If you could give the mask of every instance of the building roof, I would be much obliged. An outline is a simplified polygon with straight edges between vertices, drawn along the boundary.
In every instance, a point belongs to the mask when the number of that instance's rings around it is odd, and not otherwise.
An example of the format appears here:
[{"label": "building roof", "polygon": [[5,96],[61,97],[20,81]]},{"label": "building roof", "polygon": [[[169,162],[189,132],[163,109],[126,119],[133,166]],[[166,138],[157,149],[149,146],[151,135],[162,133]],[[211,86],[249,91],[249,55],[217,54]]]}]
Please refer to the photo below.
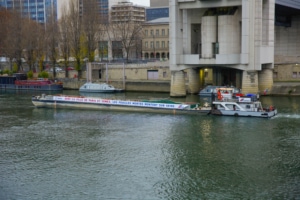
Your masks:
[{"label": "building roof", "polygon": [[284,6],[291,8],[298,9],[300,10],[300,1],[298,0],[276,0],[276,4]]},{"label": "building roof", "polygon": [[159,18],[149,21],[146,22],[146,24],[164,24],[169,23],[169,17],[162,17],[164,18]]}]

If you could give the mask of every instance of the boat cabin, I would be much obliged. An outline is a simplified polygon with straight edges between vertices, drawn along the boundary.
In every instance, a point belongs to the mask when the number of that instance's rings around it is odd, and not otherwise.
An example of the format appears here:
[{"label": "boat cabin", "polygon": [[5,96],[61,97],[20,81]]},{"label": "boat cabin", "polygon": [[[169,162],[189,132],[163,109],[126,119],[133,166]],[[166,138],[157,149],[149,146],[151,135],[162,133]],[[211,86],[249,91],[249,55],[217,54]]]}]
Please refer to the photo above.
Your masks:
[{"label": "boat cabin", "polygon": [[257,112],[261,110],[263,110],[263,108],[260,101],[252,101],[252,99],[248,97],[238,97],[238,99],[237,100],[229,101],[217,101],[213,102],[213,106],[214,105],[216,109],[221,110],[240,111],[252,111]]}]

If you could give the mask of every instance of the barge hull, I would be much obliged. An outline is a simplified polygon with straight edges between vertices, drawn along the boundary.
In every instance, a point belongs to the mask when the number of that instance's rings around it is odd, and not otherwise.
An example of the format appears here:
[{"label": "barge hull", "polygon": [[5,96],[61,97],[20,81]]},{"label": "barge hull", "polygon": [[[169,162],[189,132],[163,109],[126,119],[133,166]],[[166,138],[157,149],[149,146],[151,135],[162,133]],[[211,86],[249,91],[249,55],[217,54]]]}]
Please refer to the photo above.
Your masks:
[{"label": "barge hull", "polygon": [[84,109],[95,110],[112,111],[133,112],[155,113],[168,114],[186,114],[199,115],[203,115],[207,114],[211,111],[209,110],[190,110],[168,109],[155,108],[145,107],[140,107],[119,105],[99,104],[87,103],[89,104],[76,102],[65,102],[41,100],[32,100],[32,103],[38,108],[56,108],[77,109]]}]

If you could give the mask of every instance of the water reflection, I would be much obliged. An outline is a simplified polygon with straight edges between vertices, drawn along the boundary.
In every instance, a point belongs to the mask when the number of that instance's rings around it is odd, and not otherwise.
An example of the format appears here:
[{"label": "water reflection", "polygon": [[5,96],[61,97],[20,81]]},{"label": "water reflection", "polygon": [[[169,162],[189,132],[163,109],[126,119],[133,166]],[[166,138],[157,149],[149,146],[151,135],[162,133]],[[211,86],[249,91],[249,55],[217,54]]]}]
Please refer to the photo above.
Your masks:
[{"label": "water reflection", "polygon": [[[300,150],[299,111],[295,110],[300,103],[299,98],[277,97],[262,97],[262,101],[267,104],[271,103],[278,107],[279,115],[271,119],[266,119],[235,117],[221,117],[208,115],[194,116],[102,111],[62,109],[35,109],[30,100],[32,94],[1,94],[0,99],[0,115],[0,176],[0,199],[295,199],[299,198],[300,178]],[[125,98],[169,98],[167,94],[137,93],[124,93]],[[185,98],[178,99],[184,101],[202,101],[196,94]],[[78,95],[78,91],[64,91],[64,94]],[[296,107],[290,107],[294,103]]]}]

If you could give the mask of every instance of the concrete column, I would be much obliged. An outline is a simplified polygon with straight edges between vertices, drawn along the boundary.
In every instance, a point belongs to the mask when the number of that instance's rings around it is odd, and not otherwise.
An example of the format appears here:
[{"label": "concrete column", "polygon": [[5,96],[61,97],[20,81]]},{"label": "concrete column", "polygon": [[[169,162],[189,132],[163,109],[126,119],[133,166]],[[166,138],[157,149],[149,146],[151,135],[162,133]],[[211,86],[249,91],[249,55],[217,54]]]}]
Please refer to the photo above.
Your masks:
[{"label": "concrete column", "polygon": [[171,81],[170,96],[173,97],[185,97],[186,95],[185,80],[184,76],[184,72],[182,71],[172,71],[171,74]]},{"label": "concrete column", "polygon": [[206,16],[202,17],[202,30],[201,28],[202,34],[202,38],[201,36],[202,42],[202,58],[212,58],[213,56],[213,42],[214,44],[217,40],[217,21],[216,16]]},{"label": "concrete column", "polygon": [[271,69],[264,69],[258,73],[258,82],[259,84],[258,87],[261,94],[264,90],[268,89],[268,91],[270,91],[273,85],[273,70]]},{"label": "concrete column", "polygon": [[240,16],[237,14],[233,15],[222,15],[218,17],[218,34],[219,50],[219,54],[240,54],[241,52],[240,25],[240,20],[239,22]]},{"label": "concrete column", "polygon": [[188,86],[188,93],[195,94],[197,94],[199,92],[200,88],[200,81],[199,70],[191,68],[189,69],[188,70],[188,77],[189,81]]},{"label": "concrete column", "polygon": [[258,72],[253,70],[254,71],[245,71],[247,70],[243,71],[242,84],[242,92],[243,94],[252,93],[258,93]]}]

